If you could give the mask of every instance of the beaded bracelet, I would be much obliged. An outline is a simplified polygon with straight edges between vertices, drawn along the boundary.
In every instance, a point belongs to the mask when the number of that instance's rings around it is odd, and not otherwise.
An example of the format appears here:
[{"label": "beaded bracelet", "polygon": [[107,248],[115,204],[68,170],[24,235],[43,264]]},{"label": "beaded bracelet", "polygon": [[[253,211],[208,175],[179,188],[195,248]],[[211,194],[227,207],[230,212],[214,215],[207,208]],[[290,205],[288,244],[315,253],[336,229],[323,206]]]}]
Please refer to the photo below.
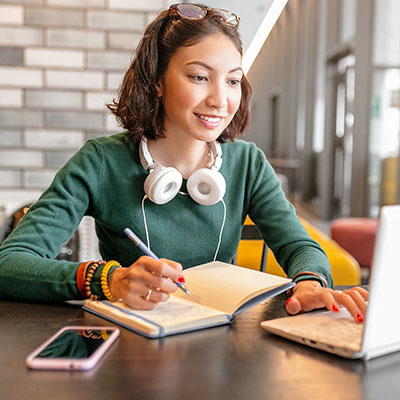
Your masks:
[{"label": "beaded bracelet", "polygon": [[108,283],[110,269],[115,266],[117,267],[121,267],[121,266],[117,261],[111,260],[106,263],[102,270],[100,279],[101,285],[102,290],[104,295],[109,301],[113,302],[117,300],[112,294],[109,288]]},{"label": "beaded bracelet", "polygon": [[92,293],[91,288],[91,281],[94,275],[94,274],[99,267],[101,265],[105,265],[106,261],[102,260],[101,261],[95,262],[91,264],[88,272],[85,279],[85,290],[86,298],[90,299],[91,300],[98,300],[100,297]]},{"label": "beaded bracelet", "polygon": [[94,261],[90,261],[88,262],[82,263],[78,266],[76,274],[76,282],[77,288],[83,299],[86,297],[85,286],[85,279],[88,267],[90,266],[90,264],[94,263]]}]

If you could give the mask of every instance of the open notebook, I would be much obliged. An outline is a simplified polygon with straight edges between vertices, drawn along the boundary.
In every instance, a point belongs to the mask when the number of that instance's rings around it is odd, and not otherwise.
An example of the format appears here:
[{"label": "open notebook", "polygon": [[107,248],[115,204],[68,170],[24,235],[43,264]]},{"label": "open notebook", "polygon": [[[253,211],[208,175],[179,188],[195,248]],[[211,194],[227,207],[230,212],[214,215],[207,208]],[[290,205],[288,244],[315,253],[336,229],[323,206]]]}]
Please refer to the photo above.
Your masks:
[{"label": "open notebook", "polygon": [[322,311],[281,318],[262,322],[261,326],[268,331],[303,344],[348,358],[362,358],[366,360],[380,356],[400,350],[400,314],[398,310],[398,289],[400,278],[399,246],[400,242],[400,206],[384,206],[381,211],[380,224],[375,249],[370,284],[370,294],[366,319],[364,324],[359,324],[355,322],[347,311],[342,309],[339,313],[334,313]]}]

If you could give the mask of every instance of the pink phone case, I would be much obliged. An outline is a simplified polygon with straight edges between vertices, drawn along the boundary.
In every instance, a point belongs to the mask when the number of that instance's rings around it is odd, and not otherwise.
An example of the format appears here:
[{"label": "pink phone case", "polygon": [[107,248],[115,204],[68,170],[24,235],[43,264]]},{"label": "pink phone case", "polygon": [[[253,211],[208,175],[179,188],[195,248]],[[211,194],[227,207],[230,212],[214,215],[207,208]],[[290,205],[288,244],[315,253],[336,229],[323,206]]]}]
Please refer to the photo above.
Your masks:
[{"label": "pink phone case", "polygon": [[[26,366],[31,369],[52,370],[88,370],[94,367],[96,364],[116,340],[119,335],[119,329],[115,327],[93,326],[66,326],[58,331],[26,357]],[[108,331],[106,340],[104,340],[91,356],[84,358],[47,358],[37,357],[41,352],[61,335],[68,330],[76,331],[94,331],[99,330],[103,332]]]}]

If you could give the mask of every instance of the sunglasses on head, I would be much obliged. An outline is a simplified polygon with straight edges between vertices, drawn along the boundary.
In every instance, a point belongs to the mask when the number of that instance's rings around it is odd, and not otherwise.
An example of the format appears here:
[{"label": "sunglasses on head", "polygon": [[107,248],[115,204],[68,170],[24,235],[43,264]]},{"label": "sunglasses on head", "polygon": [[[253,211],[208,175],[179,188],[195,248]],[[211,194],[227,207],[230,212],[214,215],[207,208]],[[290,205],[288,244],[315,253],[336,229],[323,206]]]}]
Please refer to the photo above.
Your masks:
[{"label": "sunglasses on head", "polygon": [[205,18],[209,15],[211,16],[215,15],[219,17],[228,25],[234,27],[238,27],[240,21],[240,17],[229,11],[222,9],[216,8],[212,8],[201,5],[185,3],[177,3],[179,4],[174,4],[169,7],[168,14],[171,15],[176,14],[180,16],[181,18],[191,20],[200,20]]}]

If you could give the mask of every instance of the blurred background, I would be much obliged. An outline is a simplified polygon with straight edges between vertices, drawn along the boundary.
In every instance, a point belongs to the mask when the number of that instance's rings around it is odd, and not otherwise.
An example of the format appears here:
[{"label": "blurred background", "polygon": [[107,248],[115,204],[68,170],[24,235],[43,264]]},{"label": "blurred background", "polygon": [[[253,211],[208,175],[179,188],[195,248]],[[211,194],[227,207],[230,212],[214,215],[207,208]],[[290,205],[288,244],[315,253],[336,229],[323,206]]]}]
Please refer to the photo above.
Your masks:
[{"label": "blurred background", "polygon": [[[244,139],[256,142],[265,152],[271,163],[285,180],[288,195],[306,217],[323,228],[336,219],[346,217],[378,218],[381,205],[399,203],[400,65],[400,0],[228,0],[202,1],[202,3],[231,10],[241,16],[240,28],[245,50],[244,65],[254,90],[252,123]],[[159,0],[0,0],[0,226],[4,223],[13,211],[36,200],[51,181],[55,173],[89,138],[120,132],[119,128],[105,106],[114,96],[146,25],[164,8],[174,1]]]}]

